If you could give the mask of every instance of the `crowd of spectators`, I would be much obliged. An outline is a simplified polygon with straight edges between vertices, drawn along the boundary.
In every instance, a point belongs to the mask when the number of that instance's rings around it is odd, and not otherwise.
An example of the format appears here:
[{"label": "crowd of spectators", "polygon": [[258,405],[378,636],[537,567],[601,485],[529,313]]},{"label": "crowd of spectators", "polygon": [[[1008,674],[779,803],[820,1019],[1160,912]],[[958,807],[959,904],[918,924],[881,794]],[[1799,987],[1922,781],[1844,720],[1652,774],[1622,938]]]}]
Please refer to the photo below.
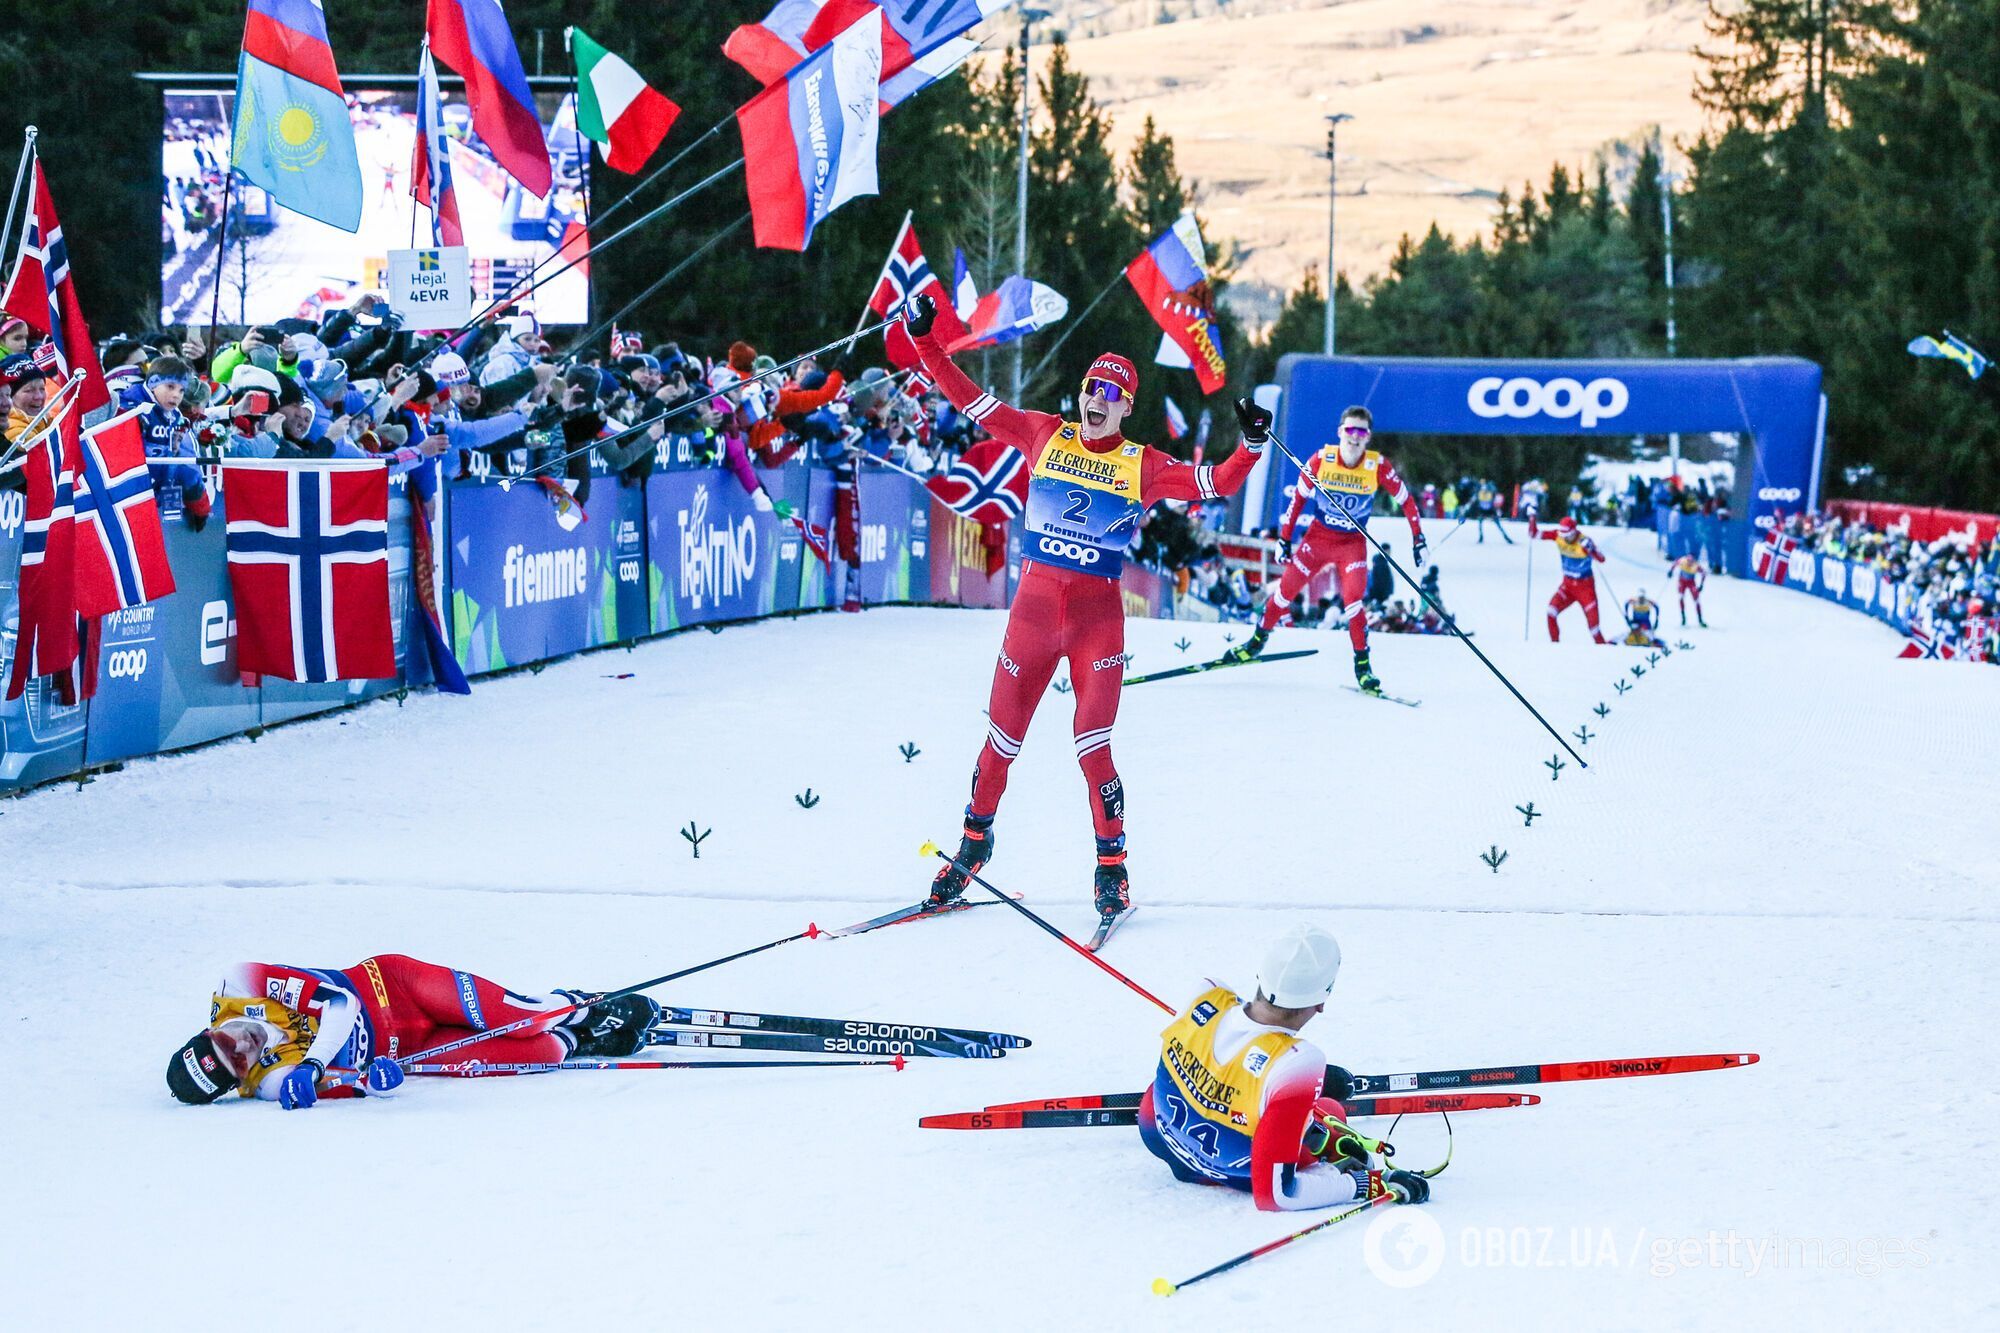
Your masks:
[{"label": "crowd of spectators", "polygon": [[[867,453],[922,475],[947,465],[975,439],[973,425],[933,391],[919,391],[883,369],[801,362],[779,375],[776,360],[739,341],[709,357],[668,341],[647,349],[635,335],[616,335],[617,344],[557,352],[530,313],[503,313],[448,341],[408,330],[379,296],[369,294],[349,308],[227,332],[210,345],[197,330],[116,336],[99,344],[100,359],[119,408],[139,410],[149,458],[186,460],[186,466],[154,467],[164,515],[202,525],[212,502],[199,464],[230,457],[278,459],[382,458],[396,473],[442,458],[444,479],[545,478],[586,502],[593,474],[640,485],[666,453],[660,444],[671,435],[685,460],[726,465],[763,508],[771,505],[754,468]],[[13,446],[47,404],[53,358],[20,320],[0,321],[0,431]],[[22,486],[19,449],[0,448],[11,455],[0,484]]]},{"label": "crowd of spectators", "polygon": [[1928,541],[1914,540],[1906,528],[1886,528],[1857,519],[1848,521],[1833,513],[1801,512],[1782,516],[1781,531],[1797,540],[1800,550],[1829,556],[1872,569],[1879,581],[1904,588],[1907,620],[1959,656],[1991,663],[2000,661],[2000,555],[2000,534],[1983,542],[1972,532],[1959,531]]}]

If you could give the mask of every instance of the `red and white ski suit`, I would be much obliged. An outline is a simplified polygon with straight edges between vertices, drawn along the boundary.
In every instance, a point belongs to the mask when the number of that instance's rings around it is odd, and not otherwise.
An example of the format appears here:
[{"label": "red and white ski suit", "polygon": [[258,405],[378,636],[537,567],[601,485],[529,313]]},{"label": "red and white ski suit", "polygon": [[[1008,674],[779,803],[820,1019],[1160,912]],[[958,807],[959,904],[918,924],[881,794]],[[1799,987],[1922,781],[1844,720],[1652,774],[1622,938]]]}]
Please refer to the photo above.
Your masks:
[{"label": "red and white ski suit", "polygon": [[[1367,621],[1363,610],[1370,566],[1370,548],[1361,531],[1378,490],[1386,491],[1400,507],[1415,538],[1421,539],[1421,523],[1415,499],[1387,456],[1368,449],[1353,467],[1340,462],[1338,445],[1327,445],[1308,459],[1282,526],[1283,538],[1290,543],[1305,504],[1313,499],[1318,511],[1303,540],[1294,545],[1291,558],[1281,573],[1276,593],[1267,599],[1260,622],[1265,631],[1277,627],[1302,589],[1321,569],[1333,564],[1339,570],[1339,595],[1353,650],[1359,654],[1368,648]],[[1321,482],[1339,487],[1333,499],[1320,490]]]},{"label": "red and white ski suit", "polygon": [[[1090,810],[1096,836],[1105,840],[1122,837],[1124,801],[1110,746],[1124,672],[1124,615],[1117,574],[1087,572],[1040,560],[1024,540],[1026,556],[990,688],[988,734],[976,764],[969,813],[981,817],[993,816],[1004,792],[1009,768],[1059,661],[1068,658],[1075,706],[1073,732],[1078,762],[1090,786]],[[1112,459],[1129,448],[1121,434],[1085,441],[1058,415],[1020,410],[984,392],[951,361],[933,333],[913,340],[925,370],[948,399],[990,435],[1021,453],[1034,469],[1060,431],[1069,448]],[[1142,506],[1161,499],[1200,500],[1233,494],[1246,480],[1258,454],[1250,447],[1239,448],[1221,465],[1186,463],[1149,446],[1128,446],[1141,450],[1137,502]]]},{"label": "red and white ski suit", "polygon": [[1593,563],[1602,563],[1607,559],[1592,539],[1575,528],[1567,535],[1559,528],[1531,529],[1530,537],[1555,542],[1561,561],[1563,576],[1560,586],[1548,605],[1547,624],[1551,641],[1560,641],[1558,614],[1571,604],[1581,605],[1594,641],[1601,644],[1606,642],[1600,628]]}]

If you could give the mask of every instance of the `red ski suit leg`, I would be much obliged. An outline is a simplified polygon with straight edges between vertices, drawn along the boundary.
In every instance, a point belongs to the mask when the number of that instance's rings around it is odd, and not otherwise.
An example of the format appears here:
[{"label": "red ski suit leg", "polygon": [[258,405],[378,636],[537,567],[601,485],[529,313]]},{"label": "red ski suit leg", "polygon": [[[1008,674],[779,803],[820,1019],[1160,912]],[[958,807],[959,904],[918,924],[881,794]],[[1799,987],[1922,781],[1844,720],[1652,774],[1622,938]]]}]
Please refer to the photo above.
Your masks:
[{"label": "red ski suit leg", "polygon": [[[434,1046],[565,1006],[561,999],[519,995],[483,977],[401,955],[376,955],[347,970],[377,1030],[376,1054],[404,1058]],[[452,1063],[468,1061],[543,1063],[565,1059],[571,1047],[551,1031],[531,1029],[454,1050],[440,1060]],[[549,1019],[548,1028],[560,1023],[565,1015]]]},{"label": "red ski suit leg", "polygon": [[1584,612],[1587,624],[1594,638],[1601,639],[1595,581],[1593,575],[1580,578],[1564,577],[1558,590],[1548,605],[1547,620],[1551,641],[1559,641],[1558,615],[1563,609],[1572,604],[1580,605]]},{"label": "red ski suit leg", "polygon": [[1267,630],[1276,626],[1304,587],[1318,571],[1329,565],[1337,565],[1340,597],[1352,647],[1358,653],[1368,649],[1366,616],[1363,611],[1368,575],[1368,552],[1365,539],[1358,532],[1335,529],[1315,520],[1281,573],[1276,594],[1267,600],[1260,624]]},{"label": "red ski suit leg", "polygon": [[992,817],[1004,793],[1008,773],[1059,660],[1068,658],[1075,709],[1073,730],[1079,763],[1089,784],[1092,821],[1097,836],[1110,839],[1123,833],[1123,795],[1109,746],[1123,680],[1123,610],[1117,580],[1057,569],[1029,560],[1014,600],[990,690],[988,736],[976,764],[970,810],[974,816]]}]

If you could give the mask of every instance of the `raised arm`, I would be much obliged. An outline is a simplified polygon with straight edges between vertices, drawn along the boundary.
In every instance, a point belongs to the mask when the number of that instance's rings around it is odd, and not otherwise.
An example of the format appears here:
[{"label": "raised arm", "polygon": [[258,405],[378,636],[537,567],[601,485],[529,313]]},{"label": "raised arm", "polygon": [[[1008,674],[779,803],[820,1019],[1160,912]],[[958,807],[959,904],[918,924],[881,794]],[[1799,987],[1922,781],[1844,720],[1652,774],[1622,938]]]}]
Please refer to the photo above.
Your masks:
[{"label": "raised arm", "polygon": [[1269,439],[1270,413],[1246,400],[1238,400],[1237,411],[1244,444],[1220,465],[1186,463],[1149,446],[1144,453],[1141,489],[1146,500],[1175,499],[1188,501],[1214,499],[1234,494],[1245,483]]},{"label": "raised arm", "polygon": [[936,304],[926,295],[916,300],[915,309],[908,322],[909,331],[925,371],[950,402],[994,438],[1024,454],[1031,464],[1037,461],[1044,446],[1062,424],[1061,418],[1048,413],[1028,412],[1002,402],[982,389],[956,366],[938,342],[932,328]]}]

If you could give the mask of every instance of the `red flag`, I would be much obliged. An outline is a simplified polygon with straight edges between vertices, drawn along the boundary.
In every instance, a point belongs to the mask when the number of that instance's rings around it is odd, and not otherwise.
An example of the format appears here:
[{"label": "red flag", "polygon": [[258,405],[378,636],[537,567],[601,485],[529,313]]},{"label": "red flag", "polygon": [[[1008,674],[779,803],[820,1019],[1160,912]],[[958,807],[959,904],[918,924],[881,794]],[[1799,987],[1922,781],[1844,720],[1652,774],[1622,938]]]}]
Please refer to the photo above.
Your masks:
[{"label": "red flag", "polygon": [[273,467],[224,462],[228,565],[239,628],[238,659],[241,670],[299,681],[395,678],[397,671],[388,588],[387,471],[379,465]]}]

